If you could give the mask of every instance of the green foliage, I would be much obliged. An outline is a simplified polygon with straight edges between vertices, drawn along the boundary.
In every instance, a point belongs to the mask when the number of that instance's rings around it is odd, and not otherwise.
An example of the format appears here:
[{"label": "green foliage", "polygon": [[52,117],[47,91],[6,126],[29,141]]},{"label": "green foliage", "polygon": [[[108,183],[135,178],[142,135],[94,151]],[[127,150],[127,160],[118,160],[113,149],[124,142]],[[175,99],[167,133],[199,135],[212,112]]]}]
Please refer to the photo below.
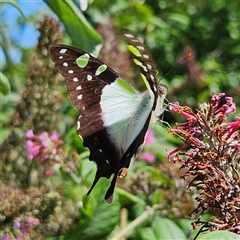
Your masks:
[{"label": "green foliage", "polygon": [[240,236],[236,234],[230,232],[224,231],[214,231],[216,232],[202,233],[198,238],[198,240],[210,240],[214,239],[229,240],[239,240],[240,238]]},{"label": "green foliage", "polygon": [[71,39],[73,44],[74,45],[88,52],[89,52],[93,51],[94,47],[101,42],[101,38],[99,34],[92,28],[81,12],[73,2],[65,0],[61,1],[57,1],[45,0],[45,1],[49,6],[58,16],[65,27],[67,32]]},{"label": "green foliage", "polygon": [[[180,228],[172,221],[168,219],[161,218],[157,216],[155,217],[154,217],[152,221],[152,225],[155,235],[155,239],[178,239],[176,238],[182,239],[186,239],[185,235],[184,234]],[[165,230],[168,229],[168,231]]]},{"label": "green foliage", "polygon": [[[115,227],[119,222],[119,214],[115,214],[120,212],[120,204],[118,200],[117,195],[115,195],[115,201],[110,205],[106,204],[102,197],[102,188],[97,188],[90,196],[86,198],[83,205],[84,206],[80,208],[80,212],[81,218],[75,229],[72,230],[67,234],[65,239],[82,239],[84,240],[91,239],[95,240],[100,239],[105,239],[113,231]],[[101,181],[102,187],[107,187],[106,182]]]},{"label": "green foliage", "polygon": [[10,91],[10,86],[8,78],[1,72],[0,73],[0,93],[2,93],[4,95],[8,95]]}]

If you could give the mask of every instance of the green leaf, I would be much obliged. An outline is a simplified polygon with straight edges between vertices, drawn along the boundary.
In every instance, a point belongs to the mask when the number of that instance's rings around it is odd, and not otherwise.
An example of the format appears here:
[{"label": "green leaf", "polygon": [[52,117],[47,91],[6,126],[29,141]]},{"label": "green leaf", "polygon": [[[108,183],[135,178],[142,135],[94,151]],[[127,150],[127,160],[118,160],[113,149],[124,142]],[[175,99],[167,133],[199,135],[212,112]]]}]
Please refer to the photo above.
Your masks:
[{"label": "green leaf", "polygon": [[166,218],[162,218],[158,216],[157,216],[153,218],[152,225],[152,229],[154,230],[155,234],[155,239],[179,239],[183,240],[187,238],[186,237],[182,230],[172,221],[171,220]]},{"label": "green leaf", "polygon": [[120,188],[116,188],[115,191],[119,194],[119,198],[122,205],[127,204],[140,204],[145,206],[145,202],[137,196],[132,194],[131,193],[124,190]]},{"label": "green leaf", "polygon": [[84,16],[81,12],[77,7],[73,1],[69,1],[65,0],[59,1],[45,0],[45,1],[48,5],[57,15],[61,21],[64,25],[68,34],[72,40],[73,45],[82,49],[85,51],[90,52],[95,48],[95,46],[101,43],[101,38],[99,34],[93,29],[87,21]]},{"label": "green leaf", "polygon": [[234,233],[227,231],[212,231],[214,232],[203,233],[196,239],[201,240],[216,240],[214,239],[219,240],[217,239],[226,240],[240,240],[240,236]]},{"label": "green leaf", "polygon": [[139,231],[141,238],[141,240],[151,240],[156,239],[156,237],[152,228],[148,227],[149,228],[144,228]]},{"label": "green leaf", "polygon": [[184,218],[177,220],[176,221],[177,224],[185,234],[187,236],[192,235],[190,236],[194,236],[191,239],[197,234],[198,230],[193,230],[193,228],[191,224],[194,221],[190,219],[182,219]]},{"label": "green leaf", "polygon": [[83,180],[85,184],[89,187],[92,182],[93,179],[96,171],[96,164],[88,159],[89,155],[89,153],[88,151],[83,154],[80,155],[81,163],[80,161],[79,168],[79,174]]},{"label": "green leaf", "polygon": [[114,193],[113,203],[109,205],[105,203],[104,198],[105,191],[109,184],[109,180],[104,179],[100,179],[99,183],[96,186],[90,195],[85,198],[84,206],[80,208],[80,220],[76,228],[70,232],[64,239],[74,239],[89,240],[89,239],[93,240],[106,239],[114,229],[119,222],[120,210],[120,206],[117,193]]},{"label": "green leaf", "polygon": [[0,73],[0,92],[4,95],[8,95],[10,91],[10,84],[8,79],[1,71]]}]

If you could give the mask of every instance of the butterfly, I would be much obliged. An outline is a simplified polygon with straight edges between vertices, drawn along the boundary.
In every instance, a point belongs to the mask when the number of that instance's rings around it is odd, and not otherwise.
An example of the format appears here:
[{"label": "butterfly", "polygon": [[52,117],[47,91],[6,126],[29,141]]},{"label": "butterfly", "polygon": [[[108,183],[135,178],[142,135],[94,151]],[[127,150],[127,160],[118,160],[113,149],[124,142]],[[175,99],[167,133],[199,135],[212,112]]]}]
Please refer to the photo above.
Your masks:
[{"label": "butterfly", "polygon": [[89,160],[94,161],[97,165],[97,171],[93,182],[90,189],[87,194],[90,194],[100,178],[104,177],[108,179],[113,175],[110,185],[105,195],[105,201],[110,204],[113,199],[113,194],[117,177],[126,177],[128,168],[131,160],[136,154],[139,148],[143,145],[147,131],[151,122],[155,122],[164,111],[163,105],[164,99],[167,94],[167,87],[158,83],[156,77],[157,73],[154,62],[148,49],[135,35],[128,30],[124,30],[124,35],[127,41],[127,46],[132,56],[134,62],[140,69],[140,74],[147,90],[140,92],[133,87],[130,83],[123,79],[120,75],[105,64],[88,53],[70,46],[60,44],[52,46],[50,50],[50,54],[55,66],[65,79],[69,94],[72,101],[75,106],[81,113],[77,122],[77,132],[83,141],[83,145],[89,149],[90,153]]}]

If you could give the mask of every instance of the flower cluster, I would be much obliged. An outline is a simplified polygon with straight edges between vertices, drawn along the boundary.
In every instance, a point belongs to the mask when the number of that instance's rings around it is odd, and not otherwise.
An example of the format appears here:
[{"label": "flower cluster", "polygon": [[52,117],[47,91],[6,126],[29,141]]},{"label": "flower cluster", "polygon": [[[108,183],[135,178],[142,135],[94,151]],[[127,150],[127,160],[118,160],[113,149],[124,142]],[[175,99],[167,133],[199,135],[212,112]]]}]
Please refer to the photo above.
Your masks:
[{"label": "flower cluster", "polygon": [[200,105],[200,109],[195,114],[190,108],[185,106],[181,107],[178,103],[171,104],[170,109],[171,112],[178,113],[186,118],[186,122],[176,124],[176,129],[170,129],[169,133],[180,136],[184,144],[178,148],[168,153],[169,161],[181,162],[181,168],[186,170],[182,178],[192,177],[188,188],[195,187],[198,191],[199,195],[196,199],[198,206],[192,213],[201,214],[207,210],[211,210],[213,216],[209,222],[204,222],[199,219],[193,223],[193,227],[202,226],[200,231],[226,230],[240,234],[240,130],[240,117],[236,117],[236,121],[230,122],[226,122],[228,114],[236,111],[236,106],[231,97],[225,97],[225,104],[221,105],[221,100],[223,100],[224,93],[212,94],[210,103],[205,103]]},{"label": "flower cluster", "polygon": [[60,149],[59,146],[62,145],[62,141],[59,139],[60,135],[56,132],[54,132],[49,136],[47,132],[42,133],[39,135],[35,135],[32,130],[28,130],[25,135],[25,136],[28,140],[27,139],[26,144],[29,156],[29,159],[39,158],[39,159],[41,163],[45,163],[52,159],[57,160],[58,160],[58,157]]},{"label": "flower cluster", "polygon": [[[35,228],[40,224],[40,220],[37,218],[32,217],[28,217],[25,222],[21,223],[19,221],[15,220],[13,222],[13,227],[15,230],[15,239],[20,240],[29,239],[30,235]],[[3,240],[8,240],[12,239],[9,234],[5,233],[3,237]]]}]

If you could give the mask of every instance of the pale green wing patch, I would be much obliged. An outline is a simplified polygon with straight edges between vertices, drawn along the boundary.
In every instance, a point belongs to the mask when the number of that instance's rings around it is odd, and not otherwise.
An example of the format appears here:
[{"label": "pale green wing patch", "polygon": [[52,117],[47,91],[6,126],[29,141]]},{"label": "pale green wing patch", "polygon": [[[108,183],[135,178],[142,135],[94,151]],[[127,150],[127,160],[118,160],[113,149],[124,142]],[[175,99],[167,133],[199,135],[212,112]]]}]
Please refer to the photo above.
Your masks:
[{"label": "pale green wing patch", "polygon": [[90,54],[85,53],[87,54],[82,55],[76,59],[76,61],[77,65],[81,68],[85,68],[87,65],[89,61],[90,56],[88,55]]},{"label": "pale green wing patch", "polygon": [[101,101],[100,101],[102,112],[102,116],[105,126],[111,139],[117,146],[121,155],[125,152],[138,135],[142,129],[152,109],[153,104],[154,100],[154,96],[152,92],[146,91],[144,93],[140,93],[136,90],[129,84],[121,78],[119,78],[111,84],[104,87],[102,91]]},{"label": "pale green wing patch", "polygon": [[131,45],[127,45],[128,50],[134,55],[138,57],[141,57],[142,55],[140,52],[135,46]]},{"label": "pale green wing patch", "polygon": [[107,68],[108,67],[104,64],[103,64],[99,66],[96,71],[95,75],[97,76],[104,72]]},{"label": "pale green wing patch", "polygon": [[127,82],[120,78],[117,78],[115,82],[119,86],[125,90],[123,91],[133,95],[137,95],[138,97],[139,93],[133,86],[132,86]]}]

